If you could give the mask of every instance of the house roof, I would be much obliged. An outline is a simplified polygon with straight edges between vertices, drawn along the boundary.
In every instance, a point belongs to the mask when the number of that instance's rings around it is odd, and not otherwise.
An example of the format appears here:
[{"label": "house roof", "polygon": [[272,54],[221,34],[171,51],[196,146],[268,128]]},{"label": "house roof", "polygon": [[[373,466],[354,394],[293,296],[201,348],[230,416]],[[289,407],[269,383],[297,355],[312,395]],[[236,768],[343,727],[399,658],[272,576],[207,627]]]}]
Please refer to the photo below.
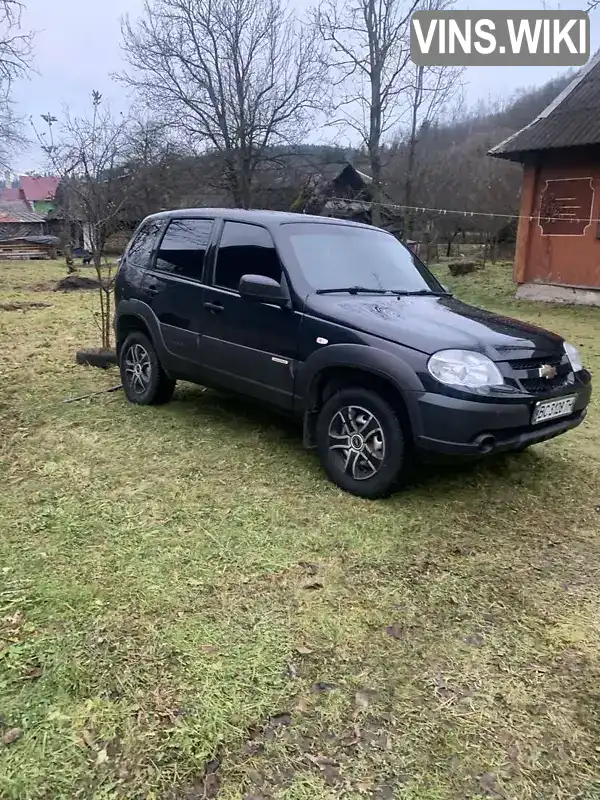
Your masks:
[{"label": "house roof", "polygon": [[11,201],[16,201],[22,199],[21,194],[21,190],[17,187],[6,187],[1,190],[0,195],[0,200]]},{"label": "house roof", "polygon": [[24,223],[45,223],[45,218],[40,214],[31,210],[28,204],[22,200],[12,201],[0,200],[0,224],[13,223],[21,224]]},{"label": "house roof", "polygon": [[352,163],[346,161],[344,162],[324,164],[320,171],[321,178],[333,183],[338,182],[345,182],[353,184],[358,189],[366,186],[372,184],[372,178],[365,173],[358,170]]},{"label": "house roof", "polygon": [[586,146],[600,144],[600,51],[580,72],[577,76],[539,116],[526,126],[503,141],[489,151],[490,155],[515,161],[523,161],[526,153],[562,148]]},{"label": "house roof", "polygon": [[54,199],[60,182],[60,178],[54,176],[42,177],[20,176],[20,186],[24,194],[25,198],[28,202],[37,202]]}]

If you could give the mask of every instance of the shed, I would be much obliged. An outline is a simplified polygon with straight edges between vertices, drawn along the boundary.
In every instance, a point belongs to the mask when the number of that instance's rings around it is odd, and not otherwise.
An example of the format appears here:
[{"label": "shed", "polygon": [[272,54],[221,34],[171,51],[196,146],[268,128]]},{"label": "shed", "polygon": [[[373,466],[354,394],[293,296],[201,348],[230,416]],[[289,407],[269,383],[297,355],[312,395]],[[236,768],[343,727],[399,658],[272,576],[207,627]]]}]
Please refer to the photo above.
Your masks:
[{"label": "shed", "polygon": [[493,148],[489,155],[522,163],[524,168],[521,204],[514,270],[518,296],[533,299],[600,304],[600,54],[594,57],[589,63],[554,101],[528,125]]},{"label": "shed", "polygon": [[31,237],[39,237],[45,234],[45,218],[40,214],[31,210],[26,202],[21,200],[13,201],[0,201],[0,256],[6,258],[18,258],[45,257],[46,249],[34,243],[25,241]]},{"label": "shed", "polygon": [[57,251],[60,241],[56,236],[22,236],[16,238],[0,240],[0,259],[55,259],[57,256]]}]

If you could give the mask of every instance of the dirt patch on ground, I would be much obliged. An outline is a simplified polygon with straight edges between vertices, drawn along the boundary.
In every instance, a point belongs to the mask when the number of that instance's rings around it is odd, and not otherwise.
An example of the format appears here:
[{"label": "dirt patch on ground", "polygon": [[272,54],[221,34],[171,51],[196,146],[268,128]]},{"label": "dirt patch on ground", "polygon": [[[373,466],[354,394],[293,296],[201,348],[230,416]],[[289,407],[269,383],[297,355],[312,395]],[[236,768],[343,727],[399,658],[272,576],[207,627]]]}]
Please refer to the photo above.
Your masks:
[{"label": "dirt patch on ground", "polygon": [[[244,798],[255,800],[267,800],[291,789],[298,774],[320,781],[337,796],[345,790],[351,790],[372,800],[394,800],[406,777],[397,774],[392,754],[391,713],[376,717],[356,711],[345,726],[331,730],[321,727],[314,708],[308,709],[307,702],[319,702],[302,700],[293,713],[278,713],[262,724],[248,730],[248,736],[240,751],[228,754],[225,765],[221,764],[224,753],[207,765],[203,784],[196,787],[198,795],[187,793],[186,797],[218,797],[222,778],[219,767],[223,766],[227,772],[244,774]],[[366,694],[358,693],[364,708]]]},{"label": "dirt patch on ground", "polygon": [[79,275],[69,275],[56,283],[55,291],[62,291],[66,292],[71,291],[94,290],[100,287],[99,281],[95,279]]},{"label": "dirt patch on ground", "polygon": [[56,284],[52,281],[37,284],[33,284],[26,287],[27,291],[38,292],[52,292],[56,290]]},{"label": "dirt patch on ground", "polygon": [[7,311],[18,311],[20,310],[25,311],[33,309],[47,308],[52,306],[51,304],[42,302],[20,301],[16,301],[12,302],[8,302],[0,303],[0,310]]}]

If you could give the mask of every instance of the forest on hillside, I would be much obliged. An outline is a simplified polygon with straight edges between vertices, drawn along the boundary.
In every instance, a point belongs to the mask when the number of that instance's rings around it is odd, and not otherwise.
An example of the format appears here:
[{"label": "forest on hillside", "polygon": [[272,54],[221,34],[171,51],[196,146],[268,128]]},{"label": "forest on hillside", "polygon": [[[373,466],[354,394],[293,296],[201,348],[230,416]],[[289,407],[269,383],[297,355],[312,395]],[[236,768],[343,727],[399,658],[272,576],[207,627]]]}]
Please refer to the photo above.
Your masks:
[{"label": "forest on hillside", "polygon": [[[487,156],[489,149],[531,121],[565,88],[572,76],[568,75],[538,88],[522,91],[514,98],[504,102],[482,104],[475,110],[456,113],[450,122],[440,123],[434,120],[421,126],[413,140],[400,135],[382,148],[382,182],[387,202],[408,206],[509,215],[518,213],[522,171],[519,165]],[[235,204],[224,180],[219,157],[210,152],[199,155],[187,152],[180,142],[165,136],[162,127],[150,121],[138,121],[128,166],[137,176],[135,190],[128,199],[126,216],[134,221],[163,208],[198,206],[229,206]],[[273,148],[266,152],[254,177],[252,207],[289,210],[305,185],[316,174],[331,176],[347,162],[369,174],[369,160],[365,149],[305,143],[294,146]],[[503,217],[466,217],[462,214],[422,212],[412,216],[410,235],[421,237],[428,231],[430,237],[447,243],[463,232],[493,238],[504,230],[507,237],[514,236],[515,224]],[[410,187],[407,182],[411,143],[413,147]]]}]

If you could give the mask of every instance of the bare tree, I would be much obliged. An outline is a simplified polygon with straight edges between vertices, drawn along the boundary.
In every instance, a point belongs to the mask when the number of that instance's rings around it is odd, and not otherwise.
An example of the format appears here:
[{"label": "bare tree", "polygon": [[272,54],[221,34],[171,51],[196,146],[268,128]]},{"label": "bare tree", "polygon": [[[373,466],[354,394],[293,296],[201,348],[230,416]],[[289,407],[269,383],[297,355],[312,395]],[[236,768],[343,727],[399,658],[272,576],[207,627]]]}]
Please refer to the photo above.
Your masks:
[{"label": "bare tree", "polygon": [[22,121],[15,112],[11,99],[11,91],[13,81],[26,75],[30,67],[30,60],[33,35],[22,30],[21,25],[22,4],[17,0],[0,0],[0,167],[6,168],[11,157],[17,149],[26,145],[26,140],[22,128]]},{"label": "bare tree", "polygon": [[318,106],[324,83],[316,54],[315,36],[290,14],[280,0],[146,0],[142,17],[135,23],[126,17],[122,26],[126,57],[134,72],[119,76],[125,84],[135,88],[148,105],[164,112],[172,124],[192,142],[220,155],[225,176],[225,184],[236,206],[249,207],[252,203],[252,190],[257,169],[273,145],[299,141],[308,128],[313,111]]},{"label": "bare tree", "polygon": [[[417,67],[410,61],[410,18],[416,10],[441,11],[451,7],[454,0],[351,0],[350,4],[342,0],[324,0],[315,13],[316,25],[323,39],[330,47],[330,63],[335,81],[340,90],[335,106],[341,114],[335,122],[358,133],[361,143],[367,150],[376,198],[381,199],[385,140],[390,132],[404,129],[409,151],[405,185],[405,203],[410,204],[416,150],[419,132],[432,122],[458,89],[461,70],[455,68]],[[380,225],[380,212],[375,204],[373,211],[373,222]]]},{"label": "bare tree", "polygon": [[83,226],[85,244],[89,248],[99,284],[100,302],[100,330],[103,349],[110,350],[112,321],[111,300],[116,265],[103,261],[103,253],[107,239],[123,222],[122,213],[133,179],[124,169],[128,140],[128,120],[121,116],[116,118],[103,103],[102,95],[95,90],[92,94],[92,107],[90,115],[85,117],[73,117],[66,109],[61,120],[50,114],[42,115],[48,131],[38,133],[38,138],[53,171],[61,179],[58,193],[59,209],[69,223]]},{"label": "bare tree", "polygon": [[373,224],[380,224],[380,211],[377,203],[381,198],[382,174],[381,145],[387,132],[396,127],[404,110],[401,99],[410,84],[407,72],[410,62],[409,23],[412,13],[418,8],[420,0],[325,0],[314,12],[315,23],[322,39],[330,48],[329,57],[335,83],[341,91],[335,104],[341,117],[336,122],[357,132],[362,143],[367,149],[376,202],[373,213]]},{"label": "bare tree", "polygon": [[[410,209],[414,202],[413,189],[415,178],[417,148],[421,137],[439,117],[449,102],[453,100],[460,88],[460,79],[463,72],[463,68],[443,67],[430,67],[411,65],[409,72],[409,85],[405,94],[408,120],[406,135],[406,146],[407,150],[404,192],[404,203],[407,207],[404,226],[406,237],[412,237],[413,215]],[[427,5],[441,5],[434,0]]]},{"label": "bare tree", "polygon": [[20,0],[0,0],[0,75],[6,80],[10,81],[22,74],[29,68],[29,57],[31,53],[32,34],[21,31],[21,19],[24,6]]},{"label": "bare tree", "polygon": [[175,182],[181,179],[180,171],[173,175],[178,151],[177,146],[170,136],[170,126],[165,121],[141,112],[132,117],[128,130],[126,149],[127,170],[135,175],[135,179],[132,183],[128,195],[126,207],[129,218],[134,221],[139,221],[148,215],[164,209],[169,205],[170,196],[173,192]]},{"label": "bare tree", "polygon": [[7,91],[0,86],[0,168],[6,170],[10,165],[12,157],[20,150],[24,149],[28,143],[23,131],[23,121],[15,111],[10,95]]}]

